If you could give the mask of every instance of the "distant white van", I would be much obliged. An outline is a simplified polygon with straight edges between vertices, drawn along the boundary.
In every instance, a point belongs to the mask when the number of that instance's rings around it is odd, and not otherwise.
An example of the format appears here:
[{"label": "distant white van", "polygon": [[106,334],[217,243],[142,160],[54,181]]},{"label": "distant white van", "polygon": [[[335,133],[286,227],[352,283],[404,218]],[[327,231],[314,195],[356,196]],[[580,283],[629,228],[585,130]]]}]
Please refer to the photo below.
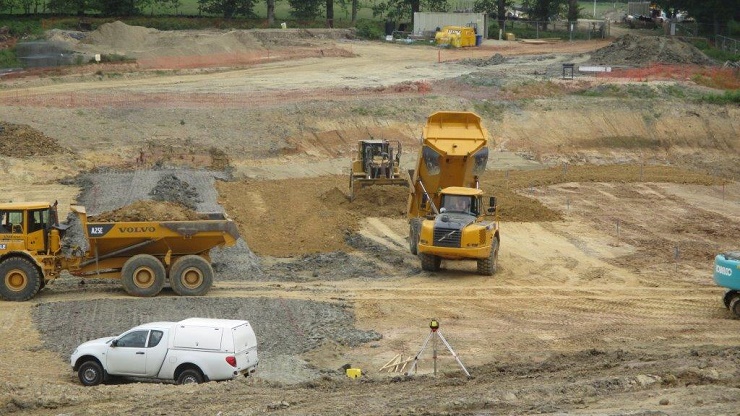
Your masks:
[{"label": "distant white van", "polygon": [[102,338],[86,342],[77,347],[70,358],[71,365],[83,385],[92,386],[102,383],[112,376],[122,376],[170,380],[183,384],[232,379],[240,375],[248,376],[254,372],[259,363],[256,336],[248,321],[204,318],[191,318],[176,322],[154,322],[135,327],[118,336]]}]

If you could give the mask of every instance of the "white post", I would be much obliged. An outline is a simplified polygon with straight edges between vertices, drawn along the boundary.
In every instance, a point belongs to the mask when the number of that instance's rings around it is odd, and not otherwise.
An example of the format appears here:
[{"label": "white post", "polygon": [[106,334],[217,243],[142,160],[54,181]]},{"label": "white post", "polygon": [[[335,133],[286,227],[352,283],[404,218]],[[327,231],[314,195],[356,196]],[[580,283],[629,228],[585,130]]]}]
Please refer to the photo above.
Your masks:
[{"label": "white post", "polygon": [[596,0],[594,0],[594,7],[593,16],[595,19],[596,15]]}]

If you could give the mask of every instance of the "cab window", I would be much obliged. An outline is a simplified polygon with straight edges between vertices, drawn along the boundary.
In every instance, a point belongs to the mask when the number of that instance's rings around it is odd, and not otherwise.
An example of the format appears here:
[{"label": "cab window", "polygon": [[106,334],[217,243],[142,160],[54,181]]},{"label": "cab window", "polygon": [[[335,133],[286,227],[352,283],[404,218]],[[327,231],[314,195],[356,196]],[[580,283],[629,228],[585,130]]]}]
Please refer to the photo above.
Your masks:
[{"label": "cab window", "polygon": [[118,339],[116,347],[144,348],[146,344],[147,336],[149,331],[145,330],[140,330],[138,331],[134,331],[127,334]]},{"label": "cab window", "polygon": [[30,211],[29,214],[28,233],[44,229],[45,224],[47,224],[49,216],[49,210],[37,210],[35,211]]},{"label": "cab window", "polygon": [[0,232],[7,233],[23,233],[23,211],[5,211],[0,213]]},{"label": "cab window", "polygon": [[147,346],[149,348],[156,347],[160,342],[163,336],[163,331],[156,330],[152,330],[150,334],[149,340]]}]

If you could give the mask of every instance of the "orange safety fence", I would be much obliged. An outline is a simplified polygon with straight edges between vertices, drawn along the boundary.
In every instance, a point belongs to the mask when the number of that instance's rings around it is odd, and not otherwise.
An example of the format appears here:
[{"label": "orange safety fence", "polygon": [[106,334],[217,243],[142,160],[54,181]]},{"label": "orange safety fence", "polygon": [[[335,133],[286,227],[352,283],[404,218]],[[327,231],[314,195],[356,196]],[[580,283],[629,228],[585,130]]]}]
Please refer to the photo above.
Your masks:
[{"label": "orange safety fence", "polygon": [[709,67],[697,65],[675,64],[652,64],[648,66],[640,68],[616,68],[609,72],[599,73],[598,78],[624,78],[642,82],[662,80],[699,81],[704,85],[712,84],[718,88],[735,89],[740,88],[740,73],[736,68],[714,67]]}]

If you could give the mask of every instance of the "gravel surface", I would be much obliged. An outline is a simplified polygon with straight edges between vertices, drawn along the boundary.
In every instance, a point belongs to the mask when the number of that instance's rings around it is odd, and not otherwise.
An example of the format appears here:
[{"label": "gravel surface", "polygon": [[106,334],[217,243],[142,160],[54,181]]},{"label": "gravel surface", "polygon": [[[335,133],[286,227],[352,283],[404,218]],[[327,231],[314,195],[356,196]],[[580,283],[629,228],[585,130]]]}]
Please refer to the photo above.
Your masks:
[{"label": "gravel surface", "polygon": [[[301,380],[309,373],[318,376],[321,369],[313,369],[299,358],[291,357],[307,352],[328,342],[350,347],[381,339],[381,335],[374,331],[364,331],[354,328],[354,316],[349,306],[343,303],[330,303],[278,298],[190,298],[161,296],[153,299],[99,299],[74,302],[53,302],[41,303],[34,311],[33,318],[44,340],[44,347],[56,352],[67,360],[77,345],[88,340],[115,335],[142,323],[158,321],[177,321],[191,317],[205,317],[248,320],[256,332],[261,362],[257,377],[270,380],[287,382]],[[300,375],[285,371],[287,366],[292,368],[298,364]],[[345,363],[336,363],[338,368]],[[66,325],[59,325],[62,320]]]}]

